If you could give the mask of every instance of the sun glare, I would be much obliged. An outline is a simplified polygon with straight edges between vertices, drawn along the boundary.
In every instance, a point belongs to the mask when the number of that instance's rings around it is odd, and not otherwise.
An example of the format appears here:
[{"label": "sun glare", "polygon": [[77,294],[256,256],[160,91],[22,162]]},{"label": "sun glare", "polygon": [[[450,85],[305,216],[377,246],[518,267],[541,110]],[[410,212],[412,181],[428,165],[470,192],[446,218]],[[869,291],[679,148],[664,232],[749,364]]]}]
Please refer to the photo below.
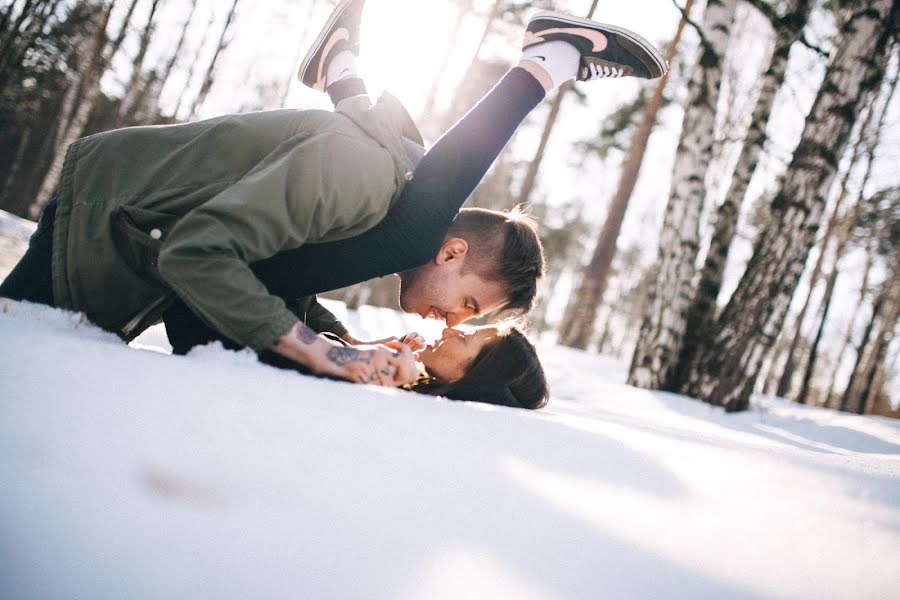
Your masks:
[{"label": "sun glare", "polygon": [[[439,72],[445,61],[445,54],[450,52],[456,61],[471,53],[459,52],[459,47],[471,47],[473,53],[478,40],[477,35],[464,27],[458,39],[452,39],[457,13],[453,5],[446,1],[369,0],[365,8],[361,38],[362,49],[360,62],[370,91],[374,96],[385,90],[396,96],[415,114],[419,112],[436,78],[446,74]],[[448,72],[453,70],[453,63],[444,67]],[[439,97],[439,104],[445,100]]]}]

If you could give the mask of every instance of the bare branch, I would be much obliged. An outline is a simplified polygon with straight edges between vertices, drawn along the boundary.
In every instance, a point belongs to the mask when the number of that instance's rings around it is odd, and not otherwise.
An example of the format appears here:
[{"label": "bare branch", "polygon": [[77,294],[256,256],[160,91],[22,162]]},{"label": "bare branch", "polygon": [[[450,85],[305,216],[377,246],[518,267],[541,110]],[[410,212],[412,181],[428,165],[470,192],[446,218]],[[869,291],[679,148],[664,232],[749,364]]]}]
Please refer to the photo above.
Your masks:
[{"label": "bare branch", "polygon": [[673,4],[681,14],[684,21],[694,29],[699,36],[701,44],[708,50],[712,50],[712,46],[704,34],[702,27],[690,18],[686,11],[677,2],[677,0],[672,0]]},{"label": "bare branch", "polygon": [[764,0],[744,0],[768,19],[773,27],[778,27],[779,22],[781,17],[776,12],[774,8],[769,3]]},{"label": "bare branch", "polygon": [[798,40],[802,45],[815,52],[821,56],[826,58],[829,56],[829,52],[819,46],[814,44],[807,39],[806,36],[801,36]]}]

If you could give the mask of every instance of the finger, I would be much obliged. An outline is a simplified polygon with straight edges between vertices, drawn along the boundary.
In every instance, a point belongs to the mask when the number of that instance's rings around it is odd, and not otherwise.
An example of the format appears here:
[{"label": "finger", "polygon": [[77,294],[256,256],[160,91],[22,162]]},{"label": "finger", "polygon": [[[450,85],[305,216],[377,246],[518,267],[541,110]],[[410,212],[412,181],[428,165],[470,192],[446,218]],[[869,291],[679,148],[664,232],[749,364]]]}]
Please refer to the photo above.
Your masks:
[{"label": "finger", "polygon": [[418,370],[415,364],[415,359],[409,346],[404,346],[397,356],[392,357],[392,364],[397,367],[393,380],[395,385],[402,385],[414,382],[418,377]]},{"label": "finger", "polygon": [[396,371],[396,367],[390,361],[390,352],[384,349],[380,349],[376,351],[376,360],[373,360],[373,370],[378,381],[378,385],[381,385],[390,387],[394,386],[394,375]]},{"label": "finger", "polygon": [[403,337],[402,342],[410,347],[414,351],[422,350],[425,346],[425,341],[424,337],[417,333],[413,332]]},{"label": "finger", "polygon": [[391,341],[384,342],[381,344],[393,350],[399,351],[404,344],[399,341],[395,339]]}]

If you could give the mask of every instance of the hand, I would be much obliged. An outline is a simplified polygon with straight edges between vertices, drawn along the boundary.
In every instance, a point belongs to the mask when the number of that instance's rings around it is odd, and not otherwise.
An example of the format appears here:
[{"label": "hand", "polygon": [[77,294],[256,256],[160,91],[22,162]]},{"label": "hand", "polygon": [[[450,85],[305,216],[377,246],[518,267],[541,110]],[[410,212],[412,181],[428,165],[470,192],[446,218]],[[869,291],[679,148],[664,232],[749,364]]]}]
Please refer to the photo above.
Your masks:
[{"label": "hand", "polygon": [[309,368],[316,373],[333,376],[355,382],[375,385],[398,386],[413,382],[418,378],[418,372],[412,352],[408,346],[402,345],[395,349],[379,346],[368,348],[347,347],[317,334],[303,323],[297,322],[286,335],[280,337],[277,343],[272,350]]},{"label": "hand", "polygon": [[400,349],[394,350],[384,347],[365,349],[341,346],[333,346],[326,351],[325,358],[327,362],[322,371],[357,383],[387,386],[398,386],[415,381],[419,375],[412,352],[408,346],[402,345]]},{"label": "hand", "polygon": [[377,340],[367,341],[358,340],[348,333],[341,336],[341,339],[354,346],[360,346],[383,345],[398,351],[402,345],[409,346],[412,351],[416,352],[424,349],[426,345],[425,338],[416,332],[412,332],[398,338],[394,336]]},{"label": "hand", "polygon": [[380,343],[390,348],[397,349],[404,345],[409,347],[414,353],[424,349],[427,345],[424,337],[416,332],[411,332],[398,339],[399,338],[390,338]]}]

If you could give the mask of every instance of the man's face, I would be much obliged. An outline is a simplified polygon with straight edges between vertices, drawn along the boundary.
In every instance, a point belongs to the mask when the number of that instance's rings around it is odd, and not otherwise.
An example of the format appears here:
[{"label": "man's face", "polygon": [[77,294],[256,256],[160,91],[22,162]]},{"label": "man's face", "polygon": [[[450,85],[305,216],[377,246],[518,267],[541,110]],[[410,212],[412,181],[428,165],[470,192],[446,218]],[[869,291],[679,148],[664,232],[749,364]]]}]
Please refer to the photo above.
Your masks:
[{"label": "man's face", "polygon": [[444,320],[449,327],[453,327],[467,320],[495,310],[507,302],[505,286],[499,282],[484,279],[472,271],[463,273],[468,247],[465,241],[459,238],[451,238],[444,243],[433,260],[423,266],[401,273],[400,306],[404,311],[418,314],[424,318],[431,317]]}]

